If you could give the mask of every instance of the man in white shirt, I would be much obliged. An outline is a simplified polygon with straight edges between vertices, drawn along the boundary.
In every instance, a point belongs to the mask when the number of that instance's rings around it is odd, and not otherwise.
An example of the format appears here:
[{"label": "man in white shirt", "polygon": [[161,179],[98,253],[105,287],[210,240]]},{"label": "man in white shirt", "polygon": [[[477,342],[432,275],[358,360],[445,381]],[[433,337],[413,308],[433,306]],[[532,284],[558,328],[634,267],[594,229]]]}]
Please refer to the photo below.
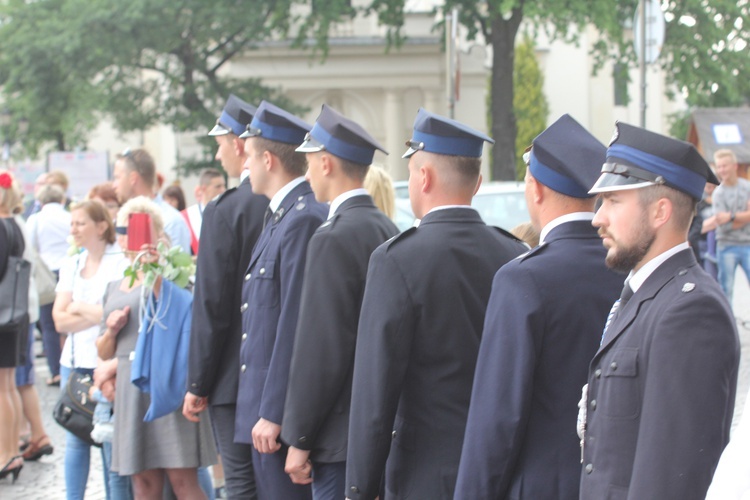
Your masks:
[{"label": "man in white shirt", "polygon": [[[65,193],[59,185],[49,184],[40,188],[37,198],[41,205],[40,211],[29,216],[27,224],[27,230],[32,245],[39,254],[42,261],[52,271],[57,274],[63,261],[66,257],[69,248],[68,237],[70,233],[71,215],[64,207]],[[60,385],[60,363],[61,349],[64,339],[56,329],[52,316],[53,303],[40,306],[40,318],[39,323],[42,334],[43,346],[51,376],[47,381],[47,385]]]},{"label": "man in white shirt", "polygon": [[190,246],[193,256],[198,254],[200,236],[203,217],[203,212],[207,204],[219,195],[226,191],[226,182],[223,176],[219,170],[214,168],[206,168],[201,171],[199,177],[199,182],[195,189],[194,193],[197,203],[189,206],[181,212],[190,230],[191,244]]},{"label": "man in white shirt", "polygon": [[118,155],[114,165],[113,176],[113,186],[121,203],[138,196],[145,196],[151,199],[160,207],[164,221],[164,230],[169,237],[173,246],[179,245],[186,253],[190,248],[190,234],[188,226],[178,211],[164,201],[162,197],[154,194],[156,181],[156,171],[154,161],[151,155],[145,149],[137,149],[133,150],[126,150],[123,154]]},{"label": "man in white shirt", "polygon": [[628,274],[620,300],[615,303],[599,349],[589,367],[588,394],[580,403],[588,415],[583,415],[581,499],[624,498],[704,499],[721,453],[728,440],[733,412],[739,356],[739,347],[735,322],[727,301],[718,284],[699,267],[687,242],[688,229],[706,182],[718,183],[705,161],[692,145],[619,122],[599,179],[590,192],[601,193],[602,204],[593,220],[608,251],[606,262],[611,269]]}]

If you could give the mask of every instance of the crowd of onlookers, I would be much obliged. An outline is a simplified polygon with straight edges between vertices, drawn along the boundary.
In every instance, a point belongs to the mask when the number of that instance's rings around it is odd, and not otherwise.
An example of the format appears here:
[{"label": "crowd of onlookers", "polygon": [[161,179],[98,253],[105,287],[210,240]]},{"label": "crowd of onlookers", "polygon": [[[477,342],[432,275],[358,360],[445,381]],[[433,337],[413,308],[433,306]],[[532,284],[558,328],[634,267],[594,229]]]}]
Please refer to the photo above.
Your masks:
[{"label": "crowd of onlookers", "polygon": [[[179,244],[196,259],[203,209],[209,201],[227,190],[224,175],[213,167],[201,171],[194,193],[196,203],[188,206],[182,188],[176,183],[163,188],[164,179],[145,150],[140,149],[119,154],[114,169],[114,181],[93,186],[84,200],[70,200],[67,175],[57,170],[37,176],[32,199],[24,204],[19,184],[10,172],[2,171],[0,217],[12,219],[18,231],[22,256],[54,277],[54,293],[41,299],[36,285],[39,269],[31,274],[28,333],[13,340],[0,337],[0,476],[17,478],[25,462],[35,461],[56,451],[44,427],[35,382],[34,358],[45,358],[49,373],[45,384],[64,388],[73,372],[91,375],[94,382],[90,397],[98,402],[94,416],[93,441],[100,443],[107,499],[148,498],[163,490],[165,497],[194,498],[223,496],[223,477],[207,418],[195,425],[181,415],[181,406],[156,422],[143,422],[151,400],[130,382],[132,357],[149,301],[140,276],[133,281],[123,275],[138,254],[127,250],[128,215],[136,212],[149,214],[154,237],[170,245]],[[66,496],[71,499],[84,498],[94,446],[67,431],[63,448]],[[367,184],[382,211],[393,215],[394,194],[391,179],[383,168],[374,167]],[[42,352],[34,353],[34,338],[41,338]],[[147,290],[158,296],[163,283]],[[179,293],[172,296],[189,302],[191,298]],[[206,467],[213,465],[213,479]]]}]

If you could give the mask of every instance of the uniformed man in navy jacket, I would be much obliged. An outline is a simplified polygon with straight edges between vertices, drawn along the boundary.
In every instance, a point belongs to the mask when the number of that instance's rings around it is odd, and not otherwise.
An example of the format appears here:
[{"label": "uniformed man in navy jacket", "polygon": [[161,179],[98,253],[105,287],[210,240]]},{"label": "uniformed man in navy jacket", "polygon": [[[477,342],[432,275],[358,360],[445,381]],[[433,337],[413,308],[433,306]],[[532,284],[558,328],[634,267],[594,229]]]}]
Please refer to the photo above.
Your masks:
[{"label": "uniformed man in navy jacket", "polygon": [[495,275],[483,331],[455,495],[455,499],[515,499],[576,500],[579,493],[580,454],[579,443],[571,418],[587,376],[589,363],[598,348],[607,315],[622,286],[622,277],[605,267],[606,252],[593,225],[595,196],[588,192],[596,181],[605,158],[606,148],[569,115],[564,115],[536,138],[526,156],[528,164],[525,179],[526,198],[532,224],[540,233],[540,244],[525,255],[506,264]]},{"label": "uniformed man in navy jacket", "polygon": [[310,485],[294,485],[285,472],[286,448],[279,441],[294,340],[299,311],[308,242],[328,214],[328,206],[317,201],[305,177],[306,161],[304,154],[295,151],[311,128],[306,122],[282,109],[263,100],[246,132],[240,137],[245,137],[246,165],[249,171],[253,191],[270,199],[265,226],[254,249],[244,277],[241,306],[243,335],[240,350],[239,382],[235,426],[235,442],[253,444],[253,461],[259,500],[311,498]]},{"label": "uniformed man in navy jacket", "polygon": [[281,437],[290,446],[285,469],[294,482],[306,483],[312,482],[314,500],[341,500],[345,486],[345,471],[352,374],[359,316],[368,264],[372,250],[399,232],[395,224],[375,206],[363,183],[376,149],[384,151],[383,147],[359,125],[325,104],[322,110],[305,142],[296,150],[306,154],[308,162],[307,177],[318,201],[331,203],[327,220],[315,233],[309,242],[300,314],[297,328]]},{"label": "uniformed man in navy jacket", "polygon": [[409,193],[414,213],[422,222],[378,247],[370,258],[356,346],[347,457],[346,494],[355,499],[372,499],[378,496],[383,477],[386,498],[451,498],[454,490],[478,348],[492,279],[498,268],[529,248],[500,229],[487,226],[470,203],[480,183],[480,166],[483,143],[491,138],[458,122],[420,109],[406,156],[409,160]]},{"label": "uniformed man in navy jacket", "polygon": [[607,249],[607,266],[624,273],[629,273],[599,349],[589,367],[587,398],[582,399],[583,459],[580,497],[585,500],[616,499],[655,499],[696,500],[704,498],[721,453],[728,440],[734,408],[739,351],[735,320],[727,301],[717,282],[699,267],[687,242],[688,229],[706,182],[718,183],[706,162],[692,145],[619,122],[600,177],[591,192],[601,193],[602,204],[593,221]]},{"label": "uniformed man in navy jacket", "polygon": [[264,214],[269,201],[265,196],[253,193],[249,180],[249,173],[245,168],[244,139],[239,139],[256,112],[256,107],[231,94],[210,134],[217,142],[216,157],[230,178],[240,178],[239,186],[224,192],[221,196],[207,204],[203,212],[203,223],[201,227],[201,250],[198,256],[193,306],[187,389],[182,413],[191,421],[197,421],[201,412],[208,407],[224,470],[226,491],[230,498],[256,498],[256,491],[249,445],[234,444],[234,430],[239,362],[238,352],[242,333],[239,309],[244,272],[250,260],[253,248],[261,232]]}]

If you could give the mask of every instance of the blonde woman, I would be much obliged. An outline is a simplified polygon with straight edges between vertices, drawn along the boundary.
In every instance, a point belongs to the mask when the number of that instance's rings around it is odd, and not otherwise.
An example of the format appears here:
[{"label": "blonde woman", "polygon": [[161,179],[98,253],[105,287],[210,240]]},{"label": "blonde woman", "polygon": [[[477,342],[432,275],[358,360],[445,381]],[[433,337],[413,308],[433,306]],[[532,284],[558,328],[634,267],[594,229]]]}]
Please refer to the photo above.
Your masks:
[{"label": "blonde woman", "polygon": [[371,165],[365,178],[364,183],[364,188],[368,191],[377,207],[390,218],[393,219],[395,214],[395,196],[392,179],[388,173],[384,168],[377,165]]},{"label": "blonde woman", "polygon": [[[128,263],[119,247],[115,242],[115,230],[108,211],[99,201],[89,200],[73,206],[71,212],[71,233],[77,247],[84,249],[81,253],[67,259],[62,264],[52,313],[57,331],[66,333],[67,337],[60,360],[62,384],[64,388],[73,371],[91,375],[97,365],[96,341],[102,319],[102,299],[107,283],[122,277]],[[84,499],[90,464],[90,445],[67,431],[64,464],[67,499],[72,500]]]}]

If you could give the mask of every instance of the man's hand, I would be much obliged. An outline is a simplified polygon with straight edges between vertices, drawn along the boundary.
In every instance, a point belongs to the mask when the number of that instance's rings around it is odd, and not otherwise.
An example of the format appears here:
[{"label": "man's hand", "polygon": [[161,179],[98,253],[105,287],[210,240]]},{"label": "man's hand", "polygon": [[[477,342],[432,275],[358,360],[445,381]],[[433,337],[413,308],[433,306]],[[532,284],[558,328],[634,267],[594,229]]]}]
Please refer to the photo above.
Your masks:
[{"label": "man's hand", "polygon": [[290,477],[293,483],[302,485],[309,484],[313,481],[311,474],[312,474],[312,464],[309,458],[310,451],[300,449],[293,447],[289,447],[285,467],[285,471]]},{"label": "man's hand", "polygon": [[187,392],[184,398],[182,413],[186,419],[192,422],[200,422],[198,415],[202,411],[206,410],[208,403],[207,397],[201,397],[188,392]]},{"label": "man's hand", "polygon": [[723,225],[729,222],[730,222],[731,217],[731,213],[729,212],[720,212],[716,214],[715,213],[716,223],[719,225]]},{"label": "man's hand", "polygon": [[100,388],[105,381],[114,379],[116,375],[117,365],[117,358],[112,358],[114,359],[104,361],[99,359],[93,375],[94,385]]},{"label": "man's hand", "polygon": [[104,397],[110,402],[114,402],[115,400],[116,385],[114,379],[108,379],[102,383],[100,389]]},{"label": "man's hand", "polygon": [[253,445],[259,453],[274,453],[280,449],[281,445],[277,440],[281,430],[281,426],[265,419],[260,418],[252,430]]}]

